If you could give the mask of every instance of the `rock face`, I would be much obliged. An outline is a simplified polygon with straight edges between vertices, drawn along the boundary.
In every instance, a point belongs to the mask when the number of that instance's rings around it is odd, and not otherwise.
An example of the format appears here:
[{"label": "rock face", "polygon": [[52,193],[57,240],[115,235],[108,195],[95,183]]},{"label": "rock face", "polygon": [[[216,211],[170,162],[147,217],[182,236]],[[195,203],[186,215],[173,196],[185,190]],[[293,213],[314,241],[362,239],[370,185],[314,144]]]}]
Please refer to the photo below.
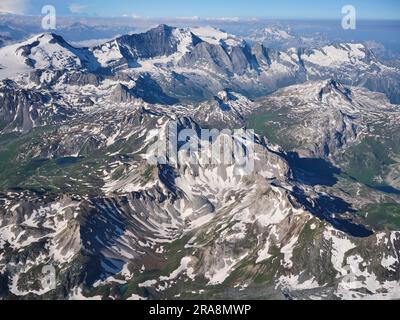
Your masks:
[{"label": "rock face", "polygon": [[122,103],[131,102],[135,100],[135,96],[133,95],[129,89],[129,88],[124,85],[119,83],[119,84],[116,85],[112,93],[112,100],[116,103]]},{"label": "rock face", "polygon": [[124,57],[128,57],[135,60],[142,59],[147,59],[165,56],[169,56],[178,52],[179,50],[194,47],[203,41],[188,31],[174,28],[165,25],[161,25],[156,28],[152,29],[146,33],[128,36],[123,36],[117,39],[121,52]]},{"label": "rock face", "polygon": [[112,101],[116,103],[126,103],[133,102],[138,99],[140,99],[146,102],[155,104],[157,103],[166,105],[170,105],[178,102],[178,100],[171,97],[164,93],[161,87],[153,80],[147,76],[141,76],[135,81],[135,85],[131,89],[124,85],[120,83],[116,85],[112,93]]},{"label": "rock face", "polygon": [[[384,94],[345,84],[348,80],[366,87],[368,78],[374,79],[377,89],[395,97],[398,83],[389,91],[381,85],[395,80],[399,70],[382,65],[360,44],[339,44],[311,49],[272,50],[260,44],[252,46],[222,32],[173,28],[162,25],[145,33],[124,36],[93,48],[73,48],[56,35],[40,35],[20,44],[0,48],[1,78],[13,78],[0,82],[0,299],[173,299],[177,298],[240,299],[326,299],[399,298],[400,262],[400,235],[397,214],[399,207],[398,179],[400,152],[399,110]],[[55,269],[55,287],[48,287],[41,281],[43,267]],[[214,129],[211,137],[201,138],[202,129]],[[225,146],[223,157],[208,157]],[[181,137],[175,149],[167,148],[176,137]],[[254,95],[264,95],[283,87],[269,96],[251,100]],[[253,137],[245,128],[257,129]],[[235,137],[226,129],[236,129]]]},{"label": "rock face", "polygon": [[253,55],[250,47],[246,45],[242,46],[238,46],[228,49],[221,45],[217,45],[206,43],[205,42],[195,47],[191,52],[190,52],[185,55],[179,63],[179,66],[184,67],[189,67],[196,66],[204,69],[210,67],[212,71],[223,74],[228,76],[233,74],[242,75],[249,71],[255,70],[258,66],[258,62]]},{"label": "rock face", "polygon": [[67,106],[61,101],[56,100],[51,94],[44,94],[38,91],[26,89],[19,86],[14,82],[10,80],[0,82],[0,132],[7,132],[16,131],[27,132],[36,127],[64,122],[70,117],[77,113],[77,111]]},{"label": "rock face", "polygon": [[256,104],[252,101],[241,95],[236,93],[229,89],[225,89],[217,94],[217,95],[210,100],[203,103],[198,106],[194,114],[194,118],[203,125],[213,128],[240,128],[244,126],[246,117],[256,110],[257,108]]},{"label": "rock face", "polygon": [[165,57],[173,55],[177,53],[183,53],[187,50],[193,48],[202,41],[188,30],[173,28],[165,25],[161,25],[156,28],[152,29],[145,33],[140,34],[126,35],[118,38],[112,41],[91,49],[95,57],[101,62],[103,66],[107,66],[115,67],[123,65],[128,66],[136,66],[139,60],[144,60],[159,57]]}]

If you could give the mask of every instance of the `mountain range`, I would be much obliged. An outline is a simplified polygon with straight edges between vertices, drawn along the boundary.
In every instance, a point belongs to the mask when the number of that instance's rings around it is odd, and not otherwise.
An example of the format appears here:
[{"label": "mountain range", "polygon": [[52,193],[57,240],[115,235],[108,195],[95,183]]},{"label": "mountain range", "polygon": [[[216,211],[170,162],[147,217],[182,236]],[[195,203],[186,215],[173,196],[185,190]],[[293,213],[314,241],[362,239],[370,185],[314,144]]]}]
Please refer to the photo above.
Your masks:
[{"label": "mountain range", "polygon": [[[207,30],[212,36],[208,38],[204,36],[205,31],[201,28],[181,29],[161,25],[144,33],[124,36],[92,48],[74,48],[57,35],[51,34],[40,35],[24,42],[0,50],[1,64],[0,78],[11,78],[19,74],[34,73],[37,80],[37,74],[49,70],[86,73],[87,82],[94,76],[110,77],[121,76],[133,78],[145,74],[158,83],[165,93],[179,99],[204,99],[212,96],[227,87],[252,98],[271,93],[282,87],[313,80],[334,78],[346,85],[360,86],[375,91],[385,93],[393,103],[399,103],[399,93],[396,85],[399,80],[399,68],[382,64],[365,45],[354,43],[340,43],[314,48],[291,48],[284,52],[266,48],[261,44],[251,45],[225,33]],[[54,81],[59,81],[59,73],[53,72],[50,78],[41,79],[40,83],[48,84]]]},{"label": "mountain range", "polygon": [[[261,43],[250,43],[220,30],[208,28],[177,28],[161,25],[144,33],[126,35],[90,48],[76,48],[56,34],[41,34],[25,41],[0,48],[0,298],[7,299],[362,299],[368,298],[398,299],[400,295],[400,181],[400,148],[399,69],[382,63],[363,43],[334,43],[320,47],[292,48],[282,51],[267,48]],[[237,163],[192,164],[185,149],[177,150],[181,160],[178,165],[149,163],[152,147],[160,137],[167,137],[169,125],[177,124],[178,134],[188,129],[198,132],[202,129],[256,129],[255,139],[243,152],[255,151],[254,171],[247,175],[234,174],[241,170]],[[39,279],[42,267],[52,265],[58,274],[55,289],[44,288]],[[216,139],[226,139],[226,133],[221,130]]]}]

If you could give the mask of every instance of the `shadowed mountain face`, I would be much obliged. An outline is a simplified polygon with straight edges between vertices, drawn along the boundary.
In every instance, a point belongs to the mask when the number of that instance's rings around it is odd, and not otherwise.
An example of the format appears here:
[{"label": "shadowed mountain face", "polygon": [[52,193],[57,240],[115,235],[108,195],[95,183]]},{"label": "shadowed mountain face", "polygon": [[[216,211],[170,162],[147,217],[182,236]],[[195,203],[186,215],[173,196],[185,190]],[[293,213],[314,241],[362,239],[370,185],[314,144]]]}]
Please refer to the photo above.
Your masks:
[{"label": "shadowed mountain face", "polygon": [[152,58],[172,55],[180,51],[180,46],[185,45],[193,47],[202,42],[200,38],[189,32],[170,27],[166,25],[161,25],[156,28],[142,34],[137,34],[121,37],[116,40],[120,48],[122,48],[122,55],[125,57],[129,57],[134,60],[141,59],[148,59]]},{"label": "shadowed mountain face", "polygon": [[139,77],[135,82],[134,87],[130,88],[120,83],[117,84],[113,92],[114,98],[113,97],[114,102],[119,103],[128,103],[133,101],[136,99],[141,99],[148,103],[157,104],[171,105],[176,103],[180,100],[171,97],[164,93],[161,87],[149,76],[146,74]]},{"label": "shadowed mountain face", "polygon": [[[399,298],[400,266],[399,177],[400,167],[400,109],[389,102],[398,99],[398,69],[383,65],[363,44],[343,43],[282,51],[267,48],[262,43],[249,43],[225,32],[211,28],[181,29],[162,25],[145,33],[125,35],[91,48],[75,48],[55,34],[46,34],[0,49],[0,187],[0,299],[195,299],[288,299],[312,299]],[[55,268],[57,276],[56,288],[46,288],[39,279],[42,268],[49,265]],[[222,144],[231,161],[193,161],[203,156],[212,157]],[[159,155],[176,137],[180,137],[175,150]],[[289,32],[264,31],[274,33],[272,39],[291,36]],[[244,128],[255,129],[254,139],[247,139],[251,134]],[[209,136],[201,136],[205,129],[214,129]],[[353,275],[349,289],[349,269]]]},{"label": "shadowed mountain face", "polygon": [[5,132],[17,131],[28,132],[34,127],[54,124],[63,122],[74,116],[79,111],[70,107],[62,100],[52,93],[46,93],[32,89],[26,89],[19,86],[14,82],[9,79],[0,83],[0,131]]},{"label": "shadowed mountain face", "polygon": [[301,158],[297,152],[291,152],[286,156],[286,160],[290,163],[294,170],[293,173],[296,180],[300,181],[305,184],[312,186],[321,185],[326,185],[333,186],[338,182],[337,175],[341,174],[341,169],[335,167],[329,162],[324,159],[320,158]]}]

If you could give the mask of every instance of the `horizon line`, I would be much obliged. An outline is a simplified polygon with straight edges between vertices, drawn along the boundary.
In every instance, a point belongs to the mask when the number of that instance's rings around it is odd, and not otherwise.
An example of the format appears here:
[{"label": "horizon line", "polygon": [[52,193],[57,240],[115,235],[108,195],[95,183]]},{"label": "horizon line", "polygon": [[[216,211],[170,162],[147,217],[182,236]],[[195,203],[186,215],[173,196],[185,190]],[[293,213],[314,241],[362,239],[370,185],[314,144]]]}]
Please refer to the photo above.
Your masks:
[{"label": "horizon line", "polygon": [[[202,17],[198,16],[188,17],[183,16],[181,17],[159,16],[148,16],[122,15],[102,16],[93,14],[87,15],[71,15],[61,14],[57,16],[57,18],[68,19],[127,19],[148,21],[155,20],[170,20],[193,21],[212,21],[225,22],[256,21],[256,20],[263,21],[273,20],[296,21],[341,21],[341,17],[336,18],[330,17],[324,17],[320,18],[314,17],[279,17],[257,16],[229,16],[207,17]],[[400,18],[365,18],[359,17],[357,21],[371,21],[400,22]],[[43,15],[35,14],[20,14],[0,12],[0,16],[19,17],[33,17],[38,18],[43,17]]]}]

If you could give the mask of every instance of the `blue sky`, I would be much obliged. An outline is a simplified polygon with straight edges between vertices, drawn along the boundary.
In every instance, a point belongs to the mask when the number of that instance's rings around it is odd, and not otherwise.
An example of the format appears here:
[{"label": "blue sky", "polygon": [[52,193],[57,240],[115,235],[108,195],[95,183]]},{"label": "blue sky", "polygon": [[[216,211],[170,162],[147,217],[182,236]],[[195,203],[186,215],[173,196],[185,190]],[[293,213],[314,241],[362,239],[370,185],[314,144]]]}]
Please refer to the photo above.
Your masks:
[{"label": "blue sky", "polygon": [[30,14],[39,14],[43,5],[52,4],[57,8],[58,14],[65,15],[115,16],[132,15],[144,17],[169,17],[173,18],[182,17],[254,17],[332,19],[340,18],[342,5],[352,4],[357,10],[358,19],[400,19],[400,0],[394,0],[276,0],[148,0],[0,0],[0,11]]}]

